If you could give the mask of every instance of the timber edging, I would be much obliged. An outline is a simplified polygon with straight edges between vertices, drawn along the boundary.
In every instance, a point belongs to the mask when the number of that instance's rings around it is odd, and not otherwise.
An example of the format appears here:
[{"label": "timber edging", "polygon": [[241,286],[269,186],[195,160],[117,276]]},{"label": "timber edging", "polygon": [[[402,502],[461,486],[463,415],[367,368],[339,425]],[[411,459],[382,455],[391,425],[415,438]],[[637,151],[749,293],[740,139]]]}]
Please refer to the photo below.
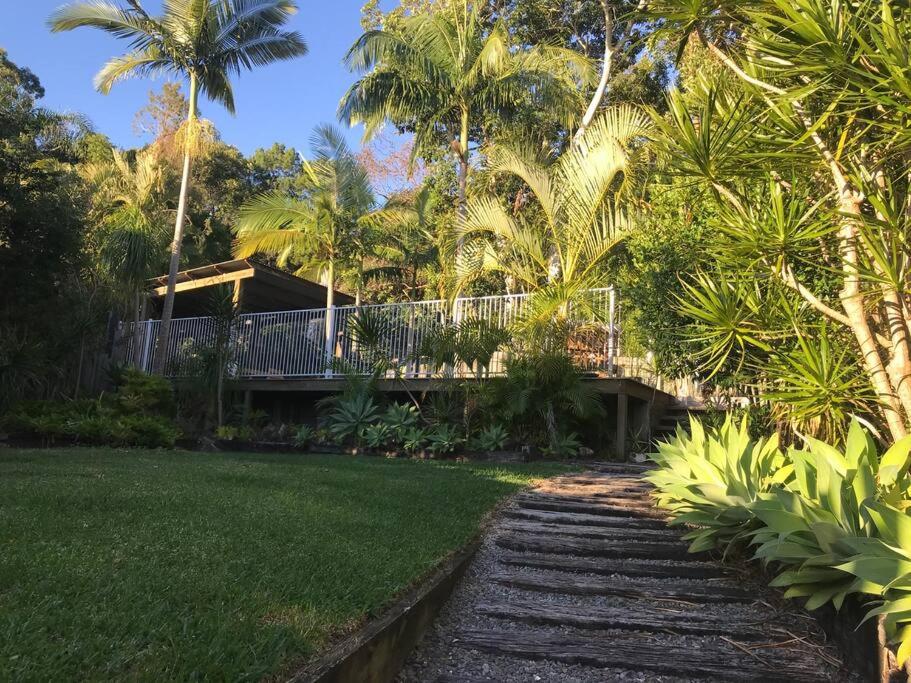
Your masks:
[{"label": "timber edging", "polygon": [[370,620],[362,627],[336,644],[316,660],[299,671],[289,679],[289,683],[387,683],[395,678],[414,647],[432,625],[439,611],[446,602],[480,546],[481,533],[448,558],[424,581],[410,589],[378,617]]}]

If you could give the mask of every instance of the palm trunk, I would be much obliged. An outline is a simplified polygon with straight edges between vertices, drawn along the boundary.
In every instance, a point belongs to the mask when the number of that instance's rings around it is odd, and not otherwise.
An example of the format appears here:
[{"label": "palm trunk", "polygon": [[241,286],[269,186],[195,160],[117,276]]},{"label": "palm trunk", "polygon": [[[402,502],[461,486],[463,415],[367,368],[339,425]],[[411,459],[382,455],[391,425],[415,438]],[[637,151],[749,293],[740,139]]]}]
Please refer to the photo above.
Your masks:
[{"label": "palm trunk", "polygon": [[141,300],[140,287],[137,286],[134,293],[134,310],[132,336],[133,366],[141,370],[141,362],[142,350],[140,349],[141,339],[140,325],[141,319]]},{"label": "palm trunk", "polygon": [[460,218],[465,218],[467,211],[467,182],[469,169],[468,146],[469,124],[469,114],[468,107],[462,107],[458,159],[459,164],[458,179],[458,214]]},{"label": "palm trunk", "polygon": [[189,108],[186,135],[184,141],[184,156],[180,191],[173,239],[172,241],[168,277],[153,365],[153,374],[163,374],[175,297],[176,279],[179,269],[191,165],[191,138],[196,117],[198,92],[196,76],[191,72],[190,79]]},{"label": "palm trunk", "polygon": [[331,377],[333,373],[332,364],[335,353],[334,287],[335,269],[334,259],[330,258],[326,272],[326,305],[325,328],[325,347],[326,377]]}]

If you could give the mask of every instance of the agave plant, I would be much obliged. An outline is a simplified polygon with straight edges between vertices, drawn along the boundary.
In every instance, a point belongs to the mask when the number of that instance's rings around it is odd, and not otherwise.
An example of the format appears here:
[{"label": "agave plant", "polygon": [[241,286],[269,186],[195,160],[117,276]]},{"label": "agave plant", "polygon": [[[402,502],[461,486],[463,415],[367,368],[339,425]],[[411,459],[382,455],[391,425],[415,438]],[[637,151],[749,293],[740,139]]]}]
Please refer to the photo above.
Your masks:
[{"label": "agave plant", "polygon": [[378,413],[377,407],[370,395],[362,394],[355,394],[336,403],[333,411],[329,416],[329,423],[328,428],[333,437],[339,440],[351,439],[360,440],[363,429],[376,420]]},{"label": "agave plant", "polygon": [[706,550],[748,540],[748,535],[758,524],[750,506],[774,486],[787,480],[793,474],[778,446],[777,436],[767,439],[751,440],[746,417],[737,425],[728,417],[720,428],[706,433],[698,419],[691,419],[692,435],[679,428],[674,438],[658,445],[658,451],[649,455],[660,467],[645,477],[655,486],[657,504],[673,512],[675,524],[685,524],[698,527],[684,537],[692,542],[690,552]]},{"label": "agave plant", "polygon": [[387,408],[381,419],[383,424],[388,428],[390,434],[390,438],[398,443],[402,443],[407,432],[416,426],[418,419],[418,414],[414,405],[401,403],[392,403]]},{"label": "agave plant", "polygon": [[421,451],[427,444],[427,434],[424,429],[417,427],[412,427],[405,432],[403,440],[403,447],[406,452],[413,455]]},{"label": "agave plant", "polygon": [[509,438],[509,434],[506,428],[501,425],[495,424],[480,431],[471,441],[472,448],[482,452],[490,452],[502,450]]},{"label": "agave plant", "polygon": [[465,442],[455,425],[447,424],[438,424],[431,429],[427,435],[427,448],[434,454],[438,455],[452,453]]},{"label": "agave plant", "polygon": [[361,438],[368,448],[375,449],[379,449],[387,446],[392,435],[390,428],[384,422],[378,422],[363,427],[360,433]]},{"label": "agave plant", "polygon": [[813,609],[830,601],[839,608],[847,595],[854,592],[879,592],[867,579],[845,572],[840,566],[842,560],[853,556],[877,531],[875,509],[881,500],[908,505],[909,478],[908,471],[911,437],[896,442],[879,458],[875,443],[855,419],[851,424],[843,451],[816,439],[808,438],[806,449],[789,449],[787,456],[793,468],[793,476],[786,485],[751,506],[752,511],[765,527],[755,533],[753,541],[757,545],[756,558],[784,563],[787,568],[774,579],[773,585],[786,588],[785,597],[807,597],[807,608]]}]

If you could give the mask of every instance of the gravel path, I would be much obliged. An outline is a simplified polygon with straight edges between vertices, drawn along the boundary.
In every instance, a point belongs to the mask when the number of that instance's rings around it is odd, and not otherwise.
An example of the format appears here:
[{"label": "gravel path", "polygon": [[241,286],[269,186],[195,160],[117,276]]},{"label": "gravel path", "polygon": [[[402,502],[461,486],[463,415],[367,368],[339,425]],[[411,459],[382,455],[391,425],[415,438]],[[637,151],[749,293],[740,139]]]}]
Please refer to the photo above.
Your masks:
[{"label": "gravel path", "polygon": [[554,478],[535,491],[516,497],[490,528],[476,557],[434,625],[403,668],[399,683],[562,682],[728,680],[751,681],[852,681],[812,618],[749,575],[687,553],[675,530],[671,533],[650,503],[647,488],[634,468],[604,465],[595,471]]}]

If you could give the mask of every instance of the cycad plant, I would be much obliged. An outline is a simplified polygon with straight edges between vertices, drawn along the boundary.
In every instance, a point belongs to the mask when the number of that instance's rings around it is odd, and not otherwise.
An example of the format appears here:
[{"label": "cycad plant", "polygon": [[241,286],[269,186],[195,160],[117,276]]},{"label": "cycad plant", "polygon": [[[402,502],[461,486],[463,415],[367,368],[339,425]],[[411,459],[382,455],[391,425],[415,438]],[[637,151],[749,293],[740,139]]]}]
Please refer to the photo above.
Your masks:
[{"label": "cycad plant", "polygon": [[523,292],[536,292],[532,310],[541,323],[567,317],[569,303],[602,280],[606,260],[624,236],[634,219],[637,191],[641,185],[643,145],[652,131],[647,113],[626,104],[604,111],[585,132],[582,145],[566,151],[556,159],[548,158],[529,145],[520,148],[496,147],[489,153],[488,172],[513,176],[524,184],[523,207],[517,211],[491,196],[471,200],[464,218],[456,226],[456,238],[463,246],[457,269],[456,292],[484,272],[499,272]]},{"label": "cycad plant", "polygon": [[480,3],[461,0],[427,12],[416,13],[403,19],[394,30],[370,30],[361,35],[344,58],[350,70],[364,74],[348,91],[339,105],[339,117],[350,124],[365,123],[365,136],[369,138],[386,122],[414,131],[413,157],[417,157],[442,144],[449,145],[459,164],[459,208],[464,211],[470,165],[470,143],[477,142],[481,125],[489,118],[508,116],[524,105],[536,106],[569,123],[582,107],[579,84],[591,79],[591,65],[575,51],[549,46],[528,47],[514,44],[504,23],[487,24],[481,14]]},{"label": "cycad plant", "polygon": [[189,90],[189,109],[184,137],[184,157],[166,291],[154,364],[155,371],[162,371],[173,309],[176,278],[179,267],[194,139],[197,133],[197,101],[200,93],[234,113],[235,106],[231,78],[243,71],[307,54],[307,46],[300,34],[282,29],[297,7],[293,0],[166,0],[162,16],[153,16],[144,9],[139,0],[130,0],[126,8],[101,0],[66,5],[55,11],[48,22],[54,32],[84,27],[97,28],[128,42],[130,52],[110,60],[95,77],[95,87],[106,95],[116,82],[133,77],[146,77],[169,73],[186,82]]}]

